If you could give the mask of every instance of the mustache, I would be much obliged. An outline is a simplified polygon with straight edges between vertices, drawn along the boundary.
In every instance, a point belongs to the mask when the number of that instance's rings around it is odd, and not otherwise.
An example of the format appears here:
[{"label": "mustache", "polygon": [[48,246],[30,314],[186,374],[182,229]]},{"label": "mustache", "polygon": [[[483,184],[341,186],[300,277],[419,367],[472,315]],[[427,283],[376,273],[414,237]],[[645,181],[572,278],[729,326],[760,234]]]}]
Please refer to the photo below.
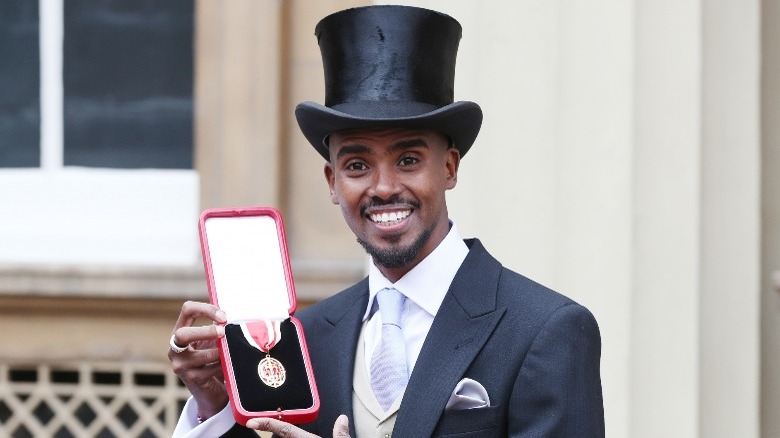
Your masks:
[{"label": "mustache", "polygon": [[360,209],[361,215],[365,215],[367,209],[374,207],[380,207],[390,205],[408,205],[416,209],[420,207],[420,203],[416,200],[395,195],[388,199],[383,199],[378,197],[374,197],[370,198],[366,203],[361,204]]}]

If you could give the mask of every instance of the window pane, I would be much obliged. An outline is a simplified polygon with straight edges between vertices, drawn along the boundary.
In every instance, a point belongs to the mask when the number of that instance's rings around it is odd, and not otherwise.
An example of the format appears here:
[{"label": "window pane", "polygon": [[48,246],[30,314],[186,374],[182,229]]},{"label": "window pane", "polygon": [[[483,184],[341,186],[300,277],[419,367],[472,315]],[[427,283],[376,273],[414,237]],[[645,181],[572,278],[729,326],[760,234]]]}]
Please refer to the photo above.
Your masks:
[{"label": "window pane", "polygon": [[20,0],[1,0],[0,5],[0,167],[38,167],[40,162],[40,91],[39,28],[38,1]]},{"label": "window pane", "polygon": [[66,0],[64,4],[64,93],[65,143],[64,160],[66,165],[129,168],[192,168],[193,134],[193,0]]}]

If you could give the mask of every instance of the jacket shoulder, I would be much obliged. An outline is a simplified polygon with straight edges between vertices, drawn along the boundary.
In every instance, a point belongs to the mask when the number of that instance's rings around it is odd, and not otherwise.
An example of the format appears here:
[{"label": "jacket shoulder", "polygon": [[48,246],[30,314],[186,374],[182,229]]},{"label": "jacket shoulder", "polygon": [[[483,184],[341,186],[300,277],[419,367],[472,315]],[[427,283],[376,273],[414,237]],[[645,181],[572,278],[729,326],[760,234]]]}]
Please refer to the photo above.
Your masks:
[{"label": "jacket shoulder", "polygon": [[303,322],[304,326],[307,326],[317,319],[324,317],[335,324],[353,305],[362,300],[367,300],[368,292],[368,279],[365,278],[357,283],[327,298],[321,300],[307,307],[296,313],[296,317]]},{"label": "jacket shoulder", "polygon": [[[511,311],[519,312],[530,318],[534,315],[538,318],[544,318],[562,307],[573,306],[572,309],[579,308],[586,313],[590,313],[586,308],[569,297],[524,275],[516,272],[504,266],[487,251],[478,239],[467,241],[474,259],[470,263],[471,276],[477,273],[483,278],[482,285],[496,288],[496,305],[505,307]],[[490,279],[487,283],[486,278]]]}]

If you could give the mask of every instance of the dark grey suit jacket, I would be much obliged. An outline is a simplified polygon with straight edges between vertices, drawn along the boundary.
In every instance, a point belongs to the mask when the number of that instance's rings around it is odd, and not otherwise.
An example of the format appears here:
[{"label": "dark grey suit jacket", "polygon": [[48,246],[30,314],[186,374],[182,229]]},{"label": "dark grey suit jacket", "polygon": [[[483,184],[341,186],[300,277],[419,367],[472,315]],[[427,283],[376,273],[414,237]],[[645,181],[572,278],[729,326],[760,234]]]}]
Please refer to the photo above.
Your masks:
[{"label": "dark grey suit jacket", "polygon": [[[425,340],[401,403],[393,435],[399,437],[455,436],[459,437],[604,437],[603,405],[600,376],[600,335],[596,321],[587,309],[567,298],[505,268],[476,239],[467,241],[470,251],[456,275]],[[303,324],[321,400],[319,419],[304,428],[324,437],[330,437],[334,421],[342,412],[352,417],[352,377],[357,341],[368,299],[368,280],[359,283],[296,314]],[[489,394],[491,406],[487,408],[445,412],[445,406],[456,384],[466,376],[481,383]]]}]

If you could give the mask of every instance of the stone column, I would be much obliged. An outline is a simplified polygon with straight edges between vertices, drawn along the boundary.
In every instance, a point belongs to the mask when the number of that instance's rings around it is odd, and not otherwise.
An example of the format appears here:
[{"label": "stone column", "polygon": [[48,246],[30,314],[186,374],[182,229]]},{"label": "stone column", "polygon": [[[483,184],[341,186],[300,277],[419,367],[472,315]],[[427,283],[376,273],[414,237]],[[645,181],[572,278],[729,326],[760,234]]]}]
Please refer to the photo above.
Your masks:
[{"label": "stone column", "polygon": [[196,167],[201,177],[201,204],[203,208],[252,205],[278,205],[281,197],[280,170],[280,117],[279,104],[282,86],[281,69],[281,2],[269,0],[240,0],[225,2],[201,0],[196,3],[196,36],[195,117]]}]

